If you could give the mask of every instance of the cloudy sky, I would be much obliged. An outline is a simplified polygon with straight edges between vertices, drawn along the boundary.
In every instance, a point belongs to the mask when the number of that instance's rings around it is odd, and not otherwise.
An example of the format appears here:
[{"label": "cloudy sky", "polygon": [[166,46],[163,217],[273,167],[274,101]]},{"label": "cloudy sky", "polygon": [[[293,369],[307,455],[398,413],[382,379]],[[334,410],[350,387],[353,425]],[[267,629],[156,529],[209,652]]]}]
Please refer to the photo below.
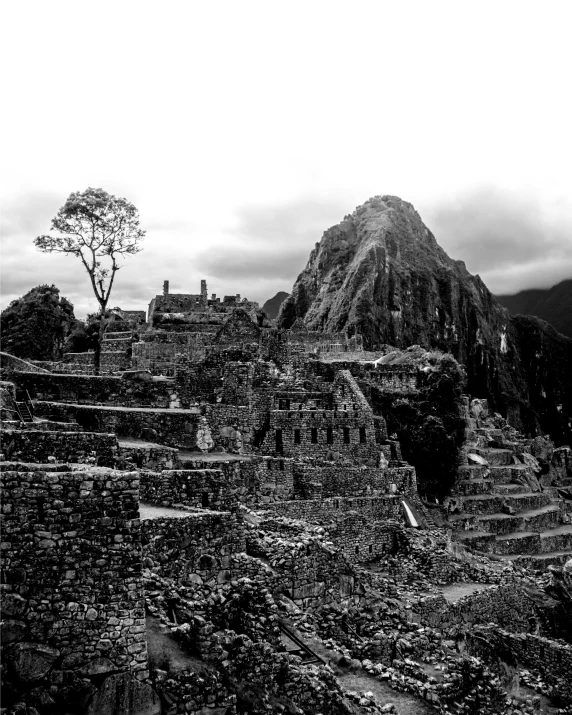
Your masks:
[{"label": "cloudy sky", "polygon": [[567,0],[502,2],[321,0],[138,1],[117,0],[92,3],[20,0],[2,5],[1,223],[2,307],[39,283],[55,283],[74,304],[79,317],[96,307],[85,272],[75,258],[40,254],[33,246],[34,237],[49,230],[51,218],[71,192],[99,186],[136,204],[147,233],[142,254],[127,259],[118,276],[110,304],[142,309],[169,278],[172,292],[198,292],[200,278],[207,277],[210,293],[239,294],[262,302],[280,290],[289,290],[322,232],[374,194],[394,194],[411,201],[451,257],[461,259],[497,294],[550,285],[572,276],[572,130],[570,4]]}]

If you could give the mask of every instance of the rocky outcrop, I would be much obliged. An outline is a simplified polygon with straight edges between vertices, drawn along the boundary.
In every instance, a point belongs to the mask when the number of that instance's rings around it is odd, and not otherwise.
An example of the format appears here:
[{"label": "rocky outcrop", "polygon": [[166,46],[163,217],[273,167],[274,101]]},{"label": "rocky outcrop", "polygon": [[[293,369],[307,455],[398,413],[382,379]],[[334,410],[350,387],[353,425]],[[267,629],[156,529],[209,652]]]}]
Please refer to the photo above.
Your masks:
[{"label": "rocky outcrop", "polygon": [[287,329],[300,318],[308,329],[362,334],[366,349],[377,349],[386,343],[401,348],[416,344],[449,352],[467,367],[468,391],[476,397],[487,397],[495,410],[501,412],[516,427],[528,433],[548,432],[559,444],[572,441],[572,340],[560,334],[541,320],[528,316],[513,316],[495,300],[480,278],[469,273],[463,262],[451,259],[440,246],[411,204],[392,196],[377,196],[367,201],[339,224],[327,230],[310,255],[308,263],[281,308],[277,324]]}]

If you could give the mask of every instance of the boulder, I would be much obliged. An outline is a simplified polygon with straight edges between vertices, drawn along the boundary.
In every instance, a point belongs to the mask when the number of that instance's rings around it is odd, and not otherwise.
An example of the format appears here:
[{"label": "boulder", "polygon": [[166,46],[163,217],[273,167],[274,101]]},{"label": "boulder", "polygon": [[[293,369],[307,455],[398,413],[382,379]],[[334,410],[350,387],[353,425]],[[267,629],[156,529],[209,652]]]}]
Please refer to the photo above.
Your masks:
[{"label": "boulder", "polygon": [[86,715],[161,715],[161,704],[158,696],[151,686],[138,680],[130,673],[123,673],[109,676],[95,695],[87,708]]},{"label": "boulder", "polygon": [[2,613],[3,617],[9,616],[15,617],[21,615],[26,608],[27,602],[24,598],[17,594],[11,593],[7,593],[2,595]]},{"label": "boulder", "polygon": [[99,657],[90,661],[82,668],[81,673],[87,676],[99,675],[117,670],[117,666],[112,661],[105,657]]},{"label": "boulder", "polygon": [[485,458],[480,455],[473,453],[469,453],[467,456],[467,460],[469,464],[473,464],[485,466],[489,466],[488,462]]},{"label": "boulder", "polygon": [[49,671],[60,654],[60,650],[38,643],[22,642],[17,644],[7,658],[12,671],[21,683],[31,683],[44,677]]},{"label": "boulder", "polygon": [[158,439],[158,434],[156,430],[152,428],[147,427],[142,430],[140,435],[141,439],[152,442],[156,442]]},{"label": "boulder", "polygon": [[10,643],[20,641],[25,635],[27,628],[27,624],[22,621],[9,619],[5,619],[0,624],[0,641],[3,645],[7,645]]}]

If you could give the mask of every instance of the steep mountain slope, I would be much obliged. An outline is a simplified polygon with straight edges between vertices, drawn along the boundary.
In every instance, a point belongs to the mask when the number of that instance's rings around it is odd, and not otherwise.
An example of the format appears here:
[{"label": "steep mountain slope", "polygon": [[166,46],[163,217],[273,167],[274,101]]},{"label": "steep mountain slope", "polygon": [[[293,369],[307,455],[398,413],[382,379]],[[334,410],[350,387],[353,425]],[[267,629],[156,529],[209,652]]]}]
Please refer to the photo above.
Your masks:
[{"label": "steep mountain slope", "polygon": [[531,317],[515,318],[495,300],[480,278],[469,273],[463,262],[450,259],[410,204],[392,195],[372,198],[337,225],[327,230],[310,255],[308,263],[281,308],[277,324],[287,328],[300,316],[309,329],[363,334],[366,347],[374,349],[386,343],[402,348],[415,344],[448,351],[466,366],[469,390],[473,396],[485,397],[518,428],[527,432],[546,431],[559,443],[572,442],[572,340],[561,335],[543,321]]},{"label": "steep mountain slope", "polygon": [[272,298],[266,301],[262,307],[262,308],[270,319],[275,319],[278,315],[281,306],[284,301],[289,295],[289,294],[283,291],[280,291]]},{"label": "steep mountain slope", "polygon": [[558,331],[568,337],[572,338],[572,279],[567,279],[548,289],[535,289],[522,291],[513,295],[496,295],[496,299],[501,305],[509,310],[511,314],[534,315],[548,322]]}]

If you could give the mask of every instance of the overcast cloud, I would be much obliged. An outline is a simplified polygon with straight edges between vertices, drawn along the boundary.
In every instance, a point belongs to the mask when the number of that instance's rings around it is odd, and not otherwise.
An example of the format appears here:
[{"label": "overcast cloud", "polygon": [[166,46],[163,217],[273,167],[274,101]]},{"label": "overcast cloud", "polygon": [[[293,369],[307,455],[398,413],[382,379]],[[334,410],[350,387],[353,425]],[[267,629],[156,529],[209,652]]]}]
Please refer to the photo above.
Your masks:
[{"label": "overcast cloud", "polygon": [[448,198],[437,202],[424,218],[439,242],[452,257],[463,260],[471,273],[478,273],[494,294],[509,294],[527,288],[548,287],[564,279],[572,277],[572,201],[563,200],[556,203],[542,203],[537,196],[525,192],[519,193],[488,187],[464,193],[454,199]]},{"label": "overcast cloud", "polygon": [[39,283],[55,283],[83,315],[97,307],[81,265],[73,258],[41,254],[32,246],[35,236],[48,231],[51,219],[70,193],[94,186],[131,200],[138,208],[147,234],[143,252],[128,259],[118,275],[110,303],[143,309],[168,278],[172,291],[197,292],[202,277],[217,295],[239,293],[262,303],[280,290],[289,291],[321,234],[374,194],[394,194],[412,203],[450,256],[462,260],[497,293],[550,285],[572,275],[571,137],[572,107],[567,91],[572,55],[568,34],[569,3],[559,0],[543,5],[513,1],[464,3],[453,0],[387,2],[379,1],[293,0],[286,4],[255,0],[222,0],[217,3],[170,2],[165,6],[133,0],[100,0],[97,11],[73,1],[3,3],[0,60],[4,68],[1,160],[2,307]]}]

